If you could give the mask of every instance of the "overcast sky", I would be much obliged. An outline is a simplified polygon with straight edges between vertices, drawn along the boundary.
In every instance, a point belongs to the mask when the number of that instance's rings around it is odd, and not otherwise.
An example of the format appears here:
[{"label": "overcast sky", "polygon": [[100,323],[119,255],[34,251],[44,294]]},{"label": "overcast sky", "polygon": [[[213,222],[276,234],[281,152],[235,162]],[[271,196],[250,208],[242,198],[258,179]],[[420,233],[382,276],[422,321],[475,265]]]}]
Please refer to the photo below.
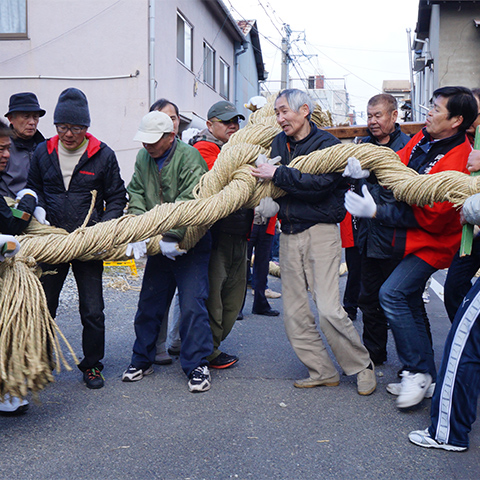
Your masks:
[{"label": "overcast sky", "polygon": [[[285,22],[291,28],[292,52],[295,56],[296,66],[290,68],[290,77],[295,78],[318,74],[323,74],[327,78],[344,78],[350,98],[350,105],[357,111],[357,122],[361,124],[368,99],[381,91],[383,80],[409,80],[408,43],[406,29],[411,28],[413,39],[418,13],[418,0],[230,0],[223,0],[235,19],[255,19],[259,29],[264,60],[269,75],[267,85],[273,91],[280,89],[282,27]],[[301,54],[316,55],[308,58]]]}]

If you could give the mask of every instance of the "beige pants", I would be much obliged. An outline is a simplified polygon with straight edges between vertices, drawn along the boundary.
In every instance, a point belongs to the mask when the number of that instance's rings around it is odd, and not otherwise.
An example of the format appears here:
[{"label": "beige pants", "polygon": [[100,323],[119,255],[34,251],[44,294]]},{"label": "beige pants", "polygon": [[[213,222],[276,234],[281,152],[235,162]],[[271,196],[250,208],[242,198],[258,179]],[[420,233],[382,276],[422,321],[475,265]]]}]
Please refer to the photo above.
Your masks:
[{"label": "beige pants", "polygon": [[284,315],[284,319],[287,336],[298,358],[308,369],[311,377],[317,379],[332,378],[336,373],[336,369],[329,356],[316,325],[315,318],[310,308],[308,290],[312,294],[319,316],[319,326],[343,371],[348,375],[353,375],[365,369],[370,363],[368,351],[364,347],[356,330],[340,303],[339,286],[339,266],[341,258],[341,246],[337,224],[318,224],[298,234],[282,234],[280,240],[280,254]]}]

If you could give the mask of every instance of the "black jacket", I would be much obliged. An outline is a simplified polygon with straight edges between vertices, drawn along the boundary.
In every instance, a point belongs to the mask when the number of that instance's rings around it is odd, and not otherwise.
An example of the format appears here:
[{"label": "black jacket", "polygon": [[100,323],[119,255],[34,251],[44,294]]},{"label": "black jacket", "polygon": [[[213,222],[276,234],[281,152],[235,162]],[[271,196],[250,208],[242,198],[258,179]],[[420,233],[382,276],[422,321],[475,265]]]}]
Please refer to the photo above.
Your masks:
[{"label": "black jacket", "polygon": [[0,196],[0,234],[19,235],[27,227],[30,222],[31,218],[36,206],[36,199],[31,195],[25,195],[20,201],[16,208],[19,211],[28,213],[29,215],[28,219],[24,220],[13,215],[12,210],[7,204],[4,198]]},{"label": "black jacket", "polygon": [[[403,251],[395,252],[394,247],[395,228],[383,224],[376,219],[361,218],[359,219],[354,219],[353,232],[355,240],[355,244],[359,249],[361,253],[365,253],[368,258],[386,259],[396,257],[397,255],[402,256]],[[377,205],[383,205],[396,203],[393,193],[379,185],[375,175],[372,173],[368,179],[355,182],[355,192],[361,194],[362,185],[366,184]],[[381,145],[390,148],[396,152],[400,150],[410,141],[410,137],[401,131],[399,124],[396,124],[394,132],[390,136],[389,144]],[[370,143],[379,145],[371,134],[367,137],[361,138],[359,143]]]},{"label": "black jacket", "polygon": [[126,189],[120,175],[118,163],[115,154],[108,146],[91,135],[87,133],[89,141],[87,149],[80,159],[74,170],[67,191],[65,188],[58,156],[58,136],[53,137],[37,147],[31,162],[27,186],[38,194],[38,204],[47,210],[47,219],[51,225],[63,228],[70,232],[81,226],[85,219],[89,210],[92,198],[91,191],[96,190],[97,194],[95,207],[88,224],[89,226],[98,222],[110,220],[122,216],[126,203]]},{"label": "black jacket", "polygon": [[280,206],[278,215],[282,223],[282,232],[289,234],[299,233],[318,223],[340,223],[345,216],[344,195],[348,187],[346,179],[339,173],[329,173],[317,175],[302,173],[298,169],[286,167],[295,157],[308,154],[340,143],[334,136],[323,130],[318,129],[311,121],[311,133],[299,142],[294,141],[283,132],[277,135],[272,142],[271,158],[281,156],[281,165],[276,171],[273,178],[273,183],[278,187],[286,191],[287,195],[276,200]]}]

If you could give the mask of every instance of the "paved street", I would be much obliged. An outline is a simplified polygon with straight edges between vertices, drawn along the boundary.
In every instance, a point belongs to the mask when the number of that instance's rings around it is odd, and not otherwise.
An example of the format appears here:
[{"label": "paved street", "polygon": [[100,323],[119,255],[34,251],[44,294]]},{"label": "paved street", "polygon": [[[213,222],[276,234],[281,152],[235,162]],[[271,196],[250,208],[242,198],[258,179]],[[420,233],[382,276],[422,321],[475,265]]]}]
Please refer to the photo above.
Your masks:
[{"label": "paved street", "polygon": [[[407,432],[428,426],[430,400],[426,400],[415,410],[406,413],[396,410],[394,398],[385,391],[386,384],[395,380],[399,364],[391,341],[388,364],[377,369],[378,389],[372,396],[363,397],[356,394],[356,378],[342,376],[340,386],[309,389],[294,389],[293,380],[307,376],[306,368],[297,360],[285,336],[282,317],[274,318],[251,315],[252,294],[248,293],[244,320],[238,323],[222,348],[227,352],[238,355],[241,359],[234,368],[213,372],[213,385],[209,392],[195,395],[188,392],[186,379],[177,358],[171,366],[155,366],[155,373],[136,383],[122,383],[121,374],[128,365],[134,337],[132,323],[138,296],[137,290],[120,291],[105,287],[107,326],[107,349],[105,361],[106,388],[94,391],[86,388],[77,369],[57,375],[56,381],[40,393],[40,404],[31,404],[28,414],[15,418],[0,418],[0,479],[96,479],[299,479],[456,479],[480,479],[480,423],[474,424],[470,450],[464,453],[424,450],[407,441]],[[58,324],[80,357],[80,323],[75,296],[71,287],[59,307]],[[449,325],[441,300],[432,291],[428,307],[433,330],[437,364]],[[269,288],[281,291],[281,280],[270,277]],[[272,307],[281,310],[282,301],[271,300]],[[444,271],[435,276],[439,285],[443,285]],[[361,329],[361,320],[356,320],[356,327]]]}]

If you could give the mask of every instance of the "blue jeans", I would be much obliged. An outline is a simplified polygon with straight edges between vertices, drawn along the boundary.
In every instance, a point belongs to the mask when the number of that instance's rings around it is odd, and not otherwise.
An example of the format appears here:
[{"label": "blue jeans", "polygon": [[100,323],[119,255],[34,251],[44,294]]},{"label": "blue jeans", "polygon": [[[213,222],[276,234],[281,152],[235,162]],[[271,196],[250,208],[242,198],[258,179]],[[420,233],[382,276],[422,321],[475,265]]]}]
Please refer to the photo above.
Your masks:
[{"label": "blue jeans", "polygon": [[480,267],[480,235],[474,238],[471,255],[460,257],[457,251],[449,268],[444,287],[444,302],[447,313],[451,322],[453,322],[457,311],[462,303],[464,298],[472,286],[471,280]]},{"label": "blue jeans", "polygon": [[134,323],[136,336],[131,363],[137,368],[146,369],[154,362],[156,351],[156,342],[165,313],[168,309],[176,289],[178,287],[180,310],[180,328],[181,346],[180,361],[184,372],[188,376],[196,367],[209,364],[206,358],[213,352],[213,343],[208,314],[205,302],[208,295],[208,266],[210,257],[211,241],[211,236],[209,231],[194,248],[190,249],[188,253],[171,260],[161,254],[148,257]]},{"label": "blue jeans", "polygon": [[436,371],[430,334],[428,324],[428,320],[423,302],[422,295],[428,278],[437,270],[415,255],[410,254],[402,260],[382,286],[379,293],[380,303],[389,322],[395,341],[399,359],[406,370],[413,373],[430,373],[434,383],[436,379]]}]

